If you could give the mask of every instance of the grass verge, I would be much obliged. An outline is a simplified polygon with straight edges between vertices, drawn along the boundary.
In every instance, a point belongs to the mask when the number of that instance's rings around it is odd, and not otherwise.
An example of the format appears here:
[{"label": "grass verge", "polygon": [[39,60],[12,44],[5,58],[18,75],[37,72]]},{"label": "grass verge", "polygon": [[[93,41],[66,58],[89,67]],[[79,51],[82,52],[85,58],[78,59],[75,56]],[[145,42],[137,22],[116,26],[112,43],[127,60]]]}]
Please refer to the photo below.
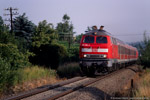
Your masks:
[{"label": "grass verge", "polygon": [[138,83],[137,82],[137,87],[135,93],[135,97],[150,97],[150,69],[146,69],[143,74],[142,74]]},{"label": "grass verge", "polygon": [[0,93],[0,98],[2,98],[10,94],[18,93],[19,91],[19,93],[25,91],[27,91],[31,89],[46,85],[54,84],[55,83],[63,80],[65,79],[60,79],[56,76],[58,76],[56,70],[48,69],[43,67],[35,66],[30,66],[32,67],[27,67],[23,69],[20,69],[14,72],[17,74],[14,81],[15,81],[15,84],[8,89],[8,91],[4,91],[3,93]]},{"label": "grass verge", "polygon": [[52,77],[56,77],[57,75],[56,71],[51,69],[47,69],[42,67],[36,66],[31,66],[33,67],[28,67],[23,69],[17,70],[22,73],[20,74],[22,75],[20,75],[22,79],[21,78],[21,82],[23,82],[35,80],[42,78]]}]

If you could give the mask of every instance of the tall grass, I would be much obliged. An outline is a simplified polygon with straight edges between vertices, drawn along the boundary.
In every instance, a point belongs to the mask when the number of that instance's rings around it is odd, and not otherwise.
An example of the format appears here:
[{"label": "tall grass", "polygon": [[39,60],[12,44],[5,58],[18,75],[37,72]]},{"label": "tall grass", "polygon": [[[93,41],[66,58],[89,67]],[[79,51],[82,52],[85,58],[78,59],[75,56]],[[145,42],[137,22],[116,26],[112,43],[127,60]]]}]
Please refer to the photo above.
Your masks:
[{"label": "tall grass", "polygon": [[61,66],[58,67],[57,72],[60,77],[64,77],[69,78],[79,75],[81,72],[80,73],[80,68],[78,63],[68,63],[70,64],[65,64]]},{"label": "tall grass", "polygon": [[35,80],[42,78],[51,77],[56,77],[57,75],[56,71],[51,69],[47,69],[42,67],[36,66],[31,66],[33,67],[29,67],[22,69],[18,70],[18,72],[22,72],[20,74],[20,78],[21,78],[19,83],[22,82],[30,81]]},{"label": "tall grass", "polygon": [[146,69],[145,73],[141,76],[139,83],[137,83],[137,88],[135,94],[136,97],[150,97],[150,69]]}]

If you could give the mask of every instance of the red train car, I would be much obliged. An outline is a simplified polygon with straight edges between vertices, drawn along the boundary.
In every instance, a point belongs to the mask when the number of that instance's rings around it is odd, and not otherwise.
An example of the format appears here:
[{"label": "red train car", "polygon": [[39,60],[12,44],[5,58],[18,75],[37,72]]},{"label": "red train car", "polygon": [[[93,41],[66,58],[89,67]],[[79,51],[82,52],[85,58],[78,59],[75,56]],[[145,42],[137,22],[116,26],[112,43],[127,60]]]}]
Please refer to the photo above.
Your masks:
[{"label": "red train car", "polygon": [[80,52],[79,50],[80,58],[80,66],[82,71],[86,74],[90,75],[95,73],[96,72],[103,72],[115,70],[121,68],[119,67],[124,67],[131,64],[135,63],[138,57],[138,52],[136,48],[131,46],[116,38],[109,33],[104,30],[102,25],[101,28],[98,30],[95,26],[94,29],[91,31],[90,31],[83,35],[81,40],[80,47]]}]

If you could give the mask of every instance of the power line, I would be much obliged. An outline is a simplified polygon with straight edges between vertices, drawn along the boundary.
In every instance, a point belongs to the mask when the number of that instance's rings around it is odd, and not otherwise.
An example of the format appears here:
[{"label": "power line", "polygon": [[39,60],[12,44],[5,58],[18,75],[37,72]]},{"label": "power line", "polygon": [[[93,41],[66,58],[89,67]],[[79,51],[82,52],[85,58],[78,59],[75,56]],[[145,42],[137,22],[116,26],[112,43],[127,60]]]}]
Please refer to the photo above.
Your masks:
[{"label": "power line", "polygon": [[[123,35],[113,35],[116,36],[130,36],[141,35],[145,35],[143,34],[125,34]],[[150,34],[150,33],[146,33],[146,34]]]},{"label": "power line", "polygon": [[[10,19],[6,19],[5,21],[9,21],[11,25],[11,35],[13,32],[13,17],[14,15],[18,15],[20,13],[17,12],[18,10],[19,9],[15,8],[10,7],[3,10],[9,11],[9,14],[4,14],[4,16],[10,16]],[[15,11],[16,11],[16,12],[12,12]]]}]

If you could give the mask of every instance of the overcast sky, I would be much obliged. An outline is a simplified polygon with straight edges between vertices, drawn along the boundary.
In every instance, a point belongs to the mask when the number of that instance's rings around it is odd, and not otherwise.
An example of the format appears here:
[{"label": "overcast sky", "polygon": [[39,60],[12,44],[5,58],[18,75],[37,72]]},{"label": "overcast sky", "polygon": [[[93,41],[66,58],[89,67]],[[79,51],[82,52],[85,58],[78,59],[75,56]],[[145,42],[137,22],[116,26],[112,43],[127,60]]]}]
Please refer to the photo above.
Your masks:
[{"label": "overcast sky", "polygon": [[0,0],[0,14],[3,18],[4,19],[9,17],[3,16],[4,13],[8,13],[9,12],[2,10],[5,8],[12,7],[20,9],[18,10],[19,14],[23,14],[25,12],[29,19],[30,20],[37,25],[39,21],[46,20],[50,23],[53,23],[56,28],[57,23],[61,22],[64,14],[68,14],[69,15],[74,26],[74,31],[78,34],[84,33],[84,32],[87,28],[87,26],[91,26],[95,25],[99,27],[101,25],[105,25],[104,29],[114,35],[118,38],[126,42],[134,42],[143,40],[143,35],[138,35],[144,33],[145,30],[148,35],[150,35],[150,0]]}]

